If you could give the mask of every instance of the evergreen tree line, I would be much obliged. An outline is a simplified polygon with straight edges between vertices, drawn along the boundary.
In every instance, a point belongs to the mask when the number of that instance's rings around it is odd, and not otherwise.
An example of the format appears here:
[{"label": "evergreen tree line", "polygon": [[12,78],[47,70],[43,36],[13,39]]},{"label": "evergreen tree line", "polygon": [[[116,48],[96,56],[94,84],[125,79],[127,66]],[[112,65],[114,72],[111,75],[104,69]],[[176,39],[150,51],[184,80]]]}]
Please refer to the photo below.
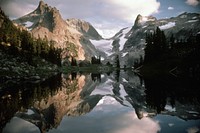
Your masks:
[{"label": "evergreen tree line", "polygon": [[20,55],[26,58],[27,62],[30,64],[34,63],[33,62],[33,57],[38,56],[54,64],[61,66],[61,49],[57,49],[54,47],[54,43],[56,43],[52,41],[48,42],[47,38],[41,39],[40,37],[37,39],[33,38],[29,32],[25,30],[17,28],[17,27],[13,25],[13,24],[9,19],[3,12],[0,8],[0,16],[3,21],[0,26],[0,48],[5,51],[6,51],[11,54],[16,55]]},{"label": "evergreen tree line", "polygon": [[142,61],[137,63],[141,65],[152,64],[160,64],[162,68],[166,68],[170,70],[171,69],[177,67],[182,74],[190,75],[195,76],[200,75],[200,34],[195,35],[191,34],[187,39],[183,40],[179,40],[175,38],[173,34],[172,34],[170,38],[166,38],[165,33],[158,28],[157,28],[153,34],[147,34],[146,37],[146,43],[144,60],[140,59]]},{"label": "evergreen tree line", "polygon": [[89,62],[85,61],[81,62],[78,64],[76,59],[73,57],[72,56],[71,62],[71,66],[80,66],[80,67],[84,66],[88,66],[92,64],[99,64],[100,66],[101,62],[101,57],[100,55],[97,59],[94,55],[92,58],[91,56],[91,62]]},{"label": "evergreen tree line", "polygon": [[145,54],[145,58],[144,60],[146,64],[146,62],[150,62],[156,60],[157,60],[166,52],[169,47],[167,47],[167,43],[165,35],[163,31],[162,31],[157,27],[156,31],[152,34],[151,33],[146,35],[146,41],[147,45],[146,43]]}]

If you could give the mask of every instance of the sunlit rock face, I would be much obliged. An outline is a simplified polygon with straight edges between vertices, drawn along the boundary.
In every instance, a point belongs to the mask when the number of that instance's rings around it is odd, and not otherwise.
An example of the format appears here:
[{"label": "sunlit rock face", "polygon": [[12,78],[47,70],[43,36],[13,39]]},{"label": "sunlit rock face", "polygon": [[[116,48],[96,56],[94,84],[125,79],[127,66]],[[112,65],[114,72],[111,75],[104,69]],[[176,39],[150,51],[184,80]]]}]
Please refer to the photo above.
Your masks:
[{"label": "sunlit rock face", "polygon": [[[89,38],[96,39],[100,39],[101,37],[98,33],[94,28],[94,27],[87,22],[81,20],[75,19],[69,19],[66,21],[62,18],[58,10],[54,7],[49,6],[42,1],[40,1],[39,6],[32,12],[24,16],[13,21],[18,27],[22,27],[22,26],[26,27],[26,29],[30,31],[33,36],[37,38],[47,39],[49,41],[53,42],[55,47],[64,49],[69,47],[69,43],[73,44],[75,48],[72,52],[72,49],[70,55],[74,57],[78,60],[84,60],[90,56],[90,57],[95,54],[97,54],[97,51],[94,46],[91,46],[91,43],[87,41]],[[86,40],[84,44],[82,40]]]},{"label": "sunlit rock face", "polygon": [[90,23],[83,20],[72,18],[73,19],[68,19],[67,18],[66,23],[81,33],[86,37],[90,39],[97,40],[102,39],[102,38],[96,30]]},{"label": "sunlit rock face", "polygon": [[[47,109],[49,109],[50,106],[53,106],[55,110],[54,111],[55,115],[54,120],[55,121],[55,125],[59,124],[62,119],[63,116],[66,115],[72,115],[74,116],[79,115],[77,111],[76,113],[76,108],[82,101],[80,94],[85,83],[85,76],[80,76],[73,80],[66,80],[64,77],[62,80],[62,85],[56,93],[55,95],[50,95],[47,97],[35,102],[33,106],[42,112]],[[44,115],[46,115],[45,113]]]}]

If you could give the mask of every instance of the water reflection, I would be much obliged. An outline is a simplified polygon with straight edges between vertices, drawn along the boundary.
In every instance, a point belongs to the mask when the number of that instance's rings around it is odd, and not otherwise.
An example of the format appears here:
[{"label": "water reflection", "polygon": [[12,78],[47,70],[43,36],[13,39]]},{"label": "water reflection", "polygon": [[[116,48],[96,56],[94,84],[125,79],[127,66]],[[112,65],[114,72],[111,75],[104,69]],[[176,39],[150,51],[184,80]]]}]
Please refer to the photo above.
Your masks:
[{"label": "water reflection", "polygon": [[186,120],[193,119],[199,119],[200,117],[199,113],[200,111],[200,101],[199,94],[197,93],[199,89],[199,82],[196,81],[192,79],[188,80],[183,79],[181,80],[177,80],[177,78],[169,77],[158,77],[160,78],[155,78],[147,79],[143,80],[145,81],[146,92],[145,90],[146,95],[146,99],[148,108],[155,110],[156,113],[166,113],[171,115],[175,115],[181,118]]},{"label": "water reflection", "polygon": [[141,120],[138,119],[136,114],[135,113],[134,109],[128,108],[130,107],[125,107],[119,103],[116,99],[110,96],[104,96],[98,103],[93,110],[89,113],[85,115],[78,117],[64,117],[62,122],[58,128],[56,129],[51,130],[50,133],[56,132],[55,133],[59,132],[82,133],[128,133],[137,132],[144,133],[148,132],[151,133],[155,133],[160,130],[160,128],[157,122],[149,118],[145,118]]},{"label": "water reflection", "polygon": [[[198,93],[195,93],[198,84],[193,81],[188,81],[183,83],[179,80],[171,78],[161,78],[143,79],[137,76],[131,71],[115,71],[115,72],[107,74],[94,73],[90,74],[77,73],[73,72],[70,74],[61,74],[51,78],[43,83],[34,85],[29,84],[22,86],[17,86],[7,91],[0,93],[1,97],[0,104],[2,108],[0,110],[0,124],[2,132],[18,132],[22,131],[33,132],[75,132],[116,133],[124,132],[128,133],[135,132],[164,132],[168,131],[166,126],[172,125],[175,129],[177,119],[186,120],[193,120],[198,119],[194,125],[199,129],[200,110]],[[173,122],[162,124],[161,121],[165,121],[166,117],[169,118],[173,116]],[[187,130],[191,123],[187,122]],[[186,126],[182,128],[186,131]],[[181,125],[184,126],[185,122]]]},{"label": "water reflection", "polygon": [[[30,108],[38,101],[42,101],[43,98],[55,95],[56,93],[59,89],[61,85],[61,77],[62,76],[58,75],[51,78],[40,84],[36,84],[34,85],[30,84],[26,84],[22,86],[17,86],[14,88],[9,88],[7,89],[11,91],[7,91],[1,92],[1,97],[0,104],[1,108],[0,113],[1,117],[0,118],[1,123],[0,121],[1,130],[11,118],[16,115],[25,119],[29,119],[25,117],[27,116],[17,112],[27,112],[29,108]],[[33,112],[37,112],[38,116],[33,118],[41,119],[37,118],[40,114],[39,109],[33,108]],[[40,121],[35,124],[41,128],[42,128],[42,124],[41,126],[42,121]],[[32,123],[36,123],[35,122],[31,120]]]}]

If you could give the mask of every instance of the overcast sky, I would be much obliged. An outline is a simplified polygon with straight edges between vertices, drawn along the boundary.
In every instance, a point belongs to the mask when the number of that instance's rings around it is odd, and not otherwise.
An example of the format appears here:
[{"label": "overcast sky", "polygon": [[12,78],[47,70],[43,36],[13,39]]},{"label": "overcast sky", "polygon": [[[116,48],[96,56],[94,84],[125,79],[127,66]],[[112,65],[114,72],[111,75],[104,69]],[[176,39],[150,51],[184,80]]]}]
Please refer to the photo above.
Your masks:
[{"label": "overcast sky", "polygon": [[[195,12],[200,13],[200,0],[43,0],[44,2],[53,7],[56,7],[60,12],[63,18],[63,19],[72,18],[77,18],[85,20],[91,23],[99,32],[101,34],[105,37],[110,37],[114,35],[118,31],[123,28],[128,27],[133,25],[136,18],[138,14],[145,16],[152,15],[158,18],[164,18],[169,17],[176,16],[184,12]],[[40,0],[0,0],[1,7],[8,16],[12,19],[20,17],[36,9],[38,5]]]}]

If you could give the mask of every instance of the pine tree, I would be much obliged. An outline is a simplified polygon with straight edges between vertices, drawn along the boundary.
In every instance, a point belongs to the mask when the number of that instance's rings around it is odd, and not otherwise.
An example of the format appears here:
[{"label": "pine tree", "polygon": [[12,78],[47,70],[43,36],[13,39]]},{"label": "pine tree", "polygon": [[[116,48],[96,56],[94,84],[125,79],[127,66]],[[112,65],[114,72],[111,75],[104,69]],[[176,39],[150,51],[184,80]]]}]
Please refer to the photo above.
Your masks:
[{"label": "pine tree", "polygon": [[155,32],[152,34],[147,34],[146,36],[146,40],[145,55],[145,62],[149,62],[155,60],[156,60],[162,57],[162,55],[166,52],[168,48],[166,38],[164,32],[162,31],[157,27]]},{"label": "pine tree", "polygon": [[120,68],[120,66],[119,55],[116,55],[115,64],[116,64],[116,68]]},{"label": "pine tree", "polygon": [[71,66],[77,66],[77,62],[75,58],[72,57]]}]

